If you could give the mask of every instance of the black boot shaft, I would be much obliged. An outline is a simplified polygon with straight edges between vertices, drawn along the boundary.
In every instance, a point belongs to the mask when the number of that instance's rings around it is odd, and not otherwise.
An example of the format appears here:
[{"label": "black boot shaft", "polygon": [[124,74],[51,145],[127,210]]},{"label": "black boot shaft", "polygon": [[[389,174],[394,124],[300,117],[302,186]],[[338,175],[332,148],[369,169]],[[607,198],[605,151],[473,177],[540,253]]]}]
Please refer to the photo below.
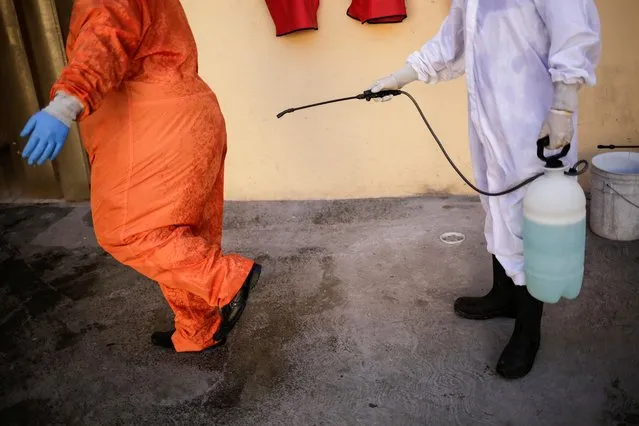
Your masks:
[{"label": "black boot shaft", "polygon": [[485,295],[481,297],[461,297],[456,300],[454,306],[455,312],[461,317],[469,319],[484,320],[499,317],[505,317],[514,318],[516,313],[516,302],[514,298],[514,284],[500,263],[494,255],[493,258],[493,285],[490,291]]},{"label": "black boot shaft", "polygon": [[515,290],[515,297],[517,305],[517,317],[513,333],[500,358],[497,368],[497,372],[504,377],[512,379],[520,378],[528,374],[532,368],[540,345],[540,333],[541,321],[543,313],[543,303],[531,296],[525,286],[518,286]]}]

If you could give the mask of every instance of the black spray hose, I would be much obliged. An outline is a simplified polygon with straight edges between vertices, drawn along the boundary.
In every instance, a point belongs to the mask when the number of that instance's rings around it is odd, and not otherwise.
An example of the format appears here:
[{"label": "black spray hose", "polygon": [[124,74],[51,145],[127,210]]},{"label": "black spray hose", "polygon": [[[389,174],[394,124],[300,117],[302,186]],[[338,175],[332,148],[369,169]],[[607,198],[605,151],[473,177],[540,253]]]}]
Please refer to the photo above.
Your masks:
[{"label": "black spray hose", "polygon": [[639,145],[627,145],[623,146],[615,145],[597,145],[597,148],[600,149],[608,149],[612,150],[617,149],[633,149],[639,148]]},{"label": "black spray hose", "polygon": [[[411,100],[438,146],[451,166],[463,181],[477,193],[487,196],[499,196],[511,193],[527,185],[545,174],[539,173],[527,179],[512,187],[502,191],[496,192],[488,192],[476,187],[459,169],[449,155],[435,132],[431,126],[421,108],[412,95],[401,90],[385,90],[377,93],[366,91],[359,95],[322,102],[289,109],[283,111],[276,115],[278,119],[289,113],[308,108],[339,102],[356,99],[369,101],[374,98],[382,98],[388,96],[392,96],[405,95]],[[544,147],[549,145],[550,139],[546,137],[537,141],[538,149],[538,156],[541,160],[546,161],[547,166],[552,167],[561,167],[559,159],[568,153],[570,146],[565,146],[561,153],[555,155],[547,158],[543,154]],[[585,160],[581,160],[572,167],[566,174],[572,176],[577,176],[583,174],[588,169],[588,164]],[[580,164],[584,167],[579,168]]]}]

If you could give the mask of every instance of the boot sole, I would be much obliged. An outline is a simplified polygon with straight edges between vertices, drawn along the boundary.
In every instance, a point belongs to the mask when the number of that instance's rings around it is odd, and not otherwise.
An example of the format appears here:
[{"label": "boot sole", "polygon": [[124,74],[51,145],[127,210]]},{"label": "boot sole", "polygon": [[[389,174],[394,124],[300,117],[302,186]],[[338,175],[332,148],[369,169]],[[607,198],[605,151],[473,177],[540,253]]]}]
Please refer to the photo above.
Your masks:
[{"label": "boot sole", "polygon": [[[165,335],[168,334],[172,335],[175,331],[175,330],[167,332],[156,332],[152,333],[151,340],[152,344],[157,347],[164,349],[176,350],[169,336],[168,340],[167,342]],[[210,352],[222,346],[226,343],[226,337],[220,341],[216,342],[211,346],[198,352],[203,353]]]},{"label": "boot sole", "polygon": [[532,371],[532,367],[527,371],[515,374],[510,374],[510,375],[500,371],[499,369],[496,370],[497,374],[501,377],[508,380],[515,380],[523,378],[529,374]]},{"label": "boot sole", "polygon": [[516,315],[514,314],[501,312],[486,314],[475,314],[466,312],[461,310],[455,309],[455,313],[460,317],[465,319],[476,320],[486,320],[498,318],[504,318],[515,319]]}]

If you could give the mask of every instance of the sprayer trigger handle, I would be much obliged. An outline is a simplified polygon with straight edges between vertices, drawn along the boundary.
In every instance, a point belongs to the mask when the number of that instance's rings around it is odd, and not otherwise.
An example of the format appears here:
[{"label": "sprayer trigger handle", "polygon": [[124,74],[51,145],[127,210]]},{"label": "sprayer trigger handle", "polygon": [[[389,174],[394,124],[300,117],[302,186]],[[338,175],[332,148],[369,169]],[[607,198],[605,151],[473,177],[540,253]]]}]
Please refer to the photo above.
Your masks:
[{"label": "sprayer trigger handle", "polygon": [[382,98],[388,96],[395,96],[400,95],[403,93],[399,90],[383,90],[376,93],[374,93],[370,90],[366,90],[361,94],[357,96],[360,99],[364,99],[368,101],[369,101],[374,98]]}]

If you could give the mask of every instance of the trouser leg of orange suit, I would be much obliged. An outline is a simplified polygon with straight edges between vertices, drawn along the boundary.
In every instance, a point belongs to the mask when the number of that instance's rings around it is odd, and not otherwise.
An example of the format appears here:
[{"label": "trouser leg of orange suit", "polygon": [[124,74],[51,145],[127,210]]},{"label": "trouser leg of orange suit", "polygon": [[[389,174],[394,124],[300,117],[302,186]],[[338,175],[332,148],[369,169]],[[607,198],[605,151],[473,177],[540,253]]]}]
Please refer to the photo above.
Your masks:
[{"label": "trouser leg of orange suit", "polygon": [[[228,304],[243,284],[253,264],[250,260],[236,255],[222,256],[219,239],[212,239],[210,230],[191,227],[183,226],[176,226],[151,231],[135,235],[126,245],[117,247],[104,245],[105,249],[118,260],[150,278],[157,280],[168,303],[175,315],[175,332],[172,338],[176,351],[182,352],[203,350],[215,344],[213,336],[220,326],[221,318],[218,307]],[[221,218],[218,226],[214,220],[208,223],[208,229],[221,227]],[[213,219],[222,214],[213,214]],[[135,258],[129,253],[136,253]]]},{"label": "trouser leg of orange suit", "polygon": [[[145,101],[138,103],[118,100],[117,95],[106,101],[101,111],[88,118],[84,126],[88,138],[92,162],[92,207],[96,235],[101,246],[117,260],[160,283],[176,315],[176,331],[173,339],[176,351],[197,351],[213,345],[211,332],[219,325],[218,308],[228,304],[243,285],[254,262],[238,255],[222,255],[221,248],[224,161],[226,152],[226,133],[223,119],[214,95],[195,96],[175,103]],[[118,118],[121,114],[122,125],[100,128],[105,122],[112,123]],[[214,314],[207,315],[205,303]]]},{"label": "trouser leg of orange suit", "polygon": [[[158,274],[149,271],[153,269],[145,265],[150,259],[129,259],[123,262],[151,278],[159,276],[172,276],[168,281],[159,280],[160,287],[168,303],[175,315],[175,332],[172,338],[175,348],[178,352],[199,351],[214,345],[213,335],[218,329],[221,322],[221,318],[218,307],[227,305],[243,284],[252,266],[252,261],[235,256],[222,256],[218,245],[212,243],[208,248],[207,257],[200,262],[189,263],[178,266],[174,262],[171,272],[165,271]],[[147,239],[162,242],[164,247],[155,247],[156,251],[151,257],[164,257],[170,251],[172,255],[184,256],[183,261],[189,262],[188,257],[190,248],[201,247],[206,244],[203,236],[195,237],[188,231],[178,228],[164,237],[160,235],[170,230],[159,230],[144,234],[143,240],[126,247],[129,249],[143,251],[149,248],[143,243]],[[210,292],[202,291],[202,287],[175,279],[181,274],[193,279],[192,283],[198,283],[198,275],[205,275],[211,278],[213,288],[224,288],[225,294],[216,300],[205,299]],[[235,278],[228,280],[230,271]],[[117,259],[117,249],[112,251]]]},{"label": "trouser leg of orange suit", "polygon": [[[212,337],[219,328],[221,323],[221,317],[218,310],[213,308],[202,298],[185,290],[175,288],[159,283],[164,296],[175,315],[175,326],[176,330],[172,338],[175,347],[180,351],[198,351],[209,347],[216,343]],[[224,167],[222,164],[213,189],[213,197],[216,201],[209,204],[203,215],[202,222],[198,227],[198,234],[213,245],[220,246],[222,233],[223,210],[214,206],[223,205],[223,191]]]},{"label": "trouser leg of orange suit", "polygon": [[213,308],[203,299],[187,291],[169,287],[160,283],[159,284],[165,298],[175,316],[175,331],[172,337],[174,347],[180,352],[191,351],[199,351],[207,348],[216,343],[212,337],[220,327],[221,321],[221,317],[218,310]]}]

